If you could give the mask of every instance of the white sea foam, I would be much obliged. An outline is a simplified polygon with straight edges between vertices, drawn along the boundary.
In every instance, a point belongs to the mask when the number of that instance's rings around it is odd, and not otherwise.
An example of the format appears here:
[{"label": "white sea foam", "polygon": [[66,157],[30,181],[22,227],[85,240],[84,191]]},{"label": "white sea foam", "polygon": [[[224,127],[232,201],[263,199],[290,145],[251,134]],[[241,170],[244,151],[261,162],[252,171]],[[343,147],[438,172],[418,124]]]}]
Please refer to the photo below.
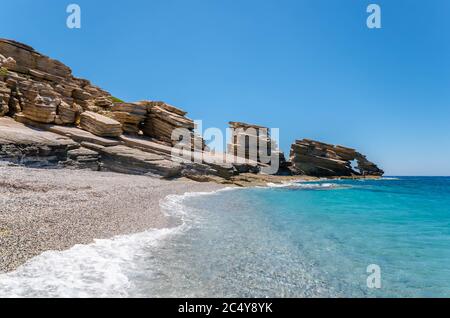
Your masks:
[{"label": "white sea foam", "polygon": [[60,252],[52,251],[46,252],[34,258],[12,273],[0,275],[0,297],[127,297],[130,285],[127,273],[132,269],[133,259],[143,247],[156,246],[162,239],[174,233],[177,229],[167,229],[151,230],[143,233],[118,237],[107,240],[97,240],[91,245],[77,245],[68,250]]},{"label": "white sea foam", "polygon": [[[145,277],[151,277],[158,269],[141,268],[139,261],[157,251],[168,238],[186,232],[192,225],[192,215],[186,207],[183,202],[193,197],[214,195],[223,191],[233,191],[240,188],[225,188],[217,191],[196,193],[188,193],[181,195],[169,195],[159,203],[167,216],[176,217],[182,220],[181,225],[173,228],[156,229],[137,234],[119,236],[112,239],[98,240],[88,245],[77,245],[66,251],[48,251],[32,259],[12,273],[0,274],[0,297],[127,297],[132,296],[135,289],[133,278],[143,270],[147,271]],[[323,189],[332,188],[335,184],[325,183],[312,184],[298,183],[285,184],[301,188]]]},{"label": "white sea foam", "polygon": [[320,182],[316,183],[294,182],[287,182],[280,184],[269,183],[268,182],[267,187],[274,188],[288,188],[299,189],[316,190],[320,190],[335,189],[344,188],[344,186],[334,183],[324,183]]},{"label": "white sea foam", "polygon": [[287,182],[279,184],[273,183],[267,183],[267,187],[274,188],[282,188],[291,186],[295,184],[294,182]]},{"label": "white sea foam", "polygon": [[296,184],[295,186],[299,188],[306,189],[319,189],[317,190],[326,189],[332,189],[341,187],[343,187],[335,183],[318,183],[316,184]]},{"label": "white sea foam", "polygon": [[[77,245],[66,251],[48,251],[32,259],[12,273],[0,274],[0,297],[121,297],[127,297],[132,286],[129,277],[139,269],[134,269],[134,259],[150,248],[158,247],[162,240],[176,234],[182,233],[188,226],[185,221],[187,213],[182,204],[184,200],[191,197],[215,194],[216,192],[188,193],[181,195],[170,195],[160,202],[163,211],[168,215],[177,217],[184,221],[180,226],[173,228],[155,229],[136,234],[119,236],[112,239],[98,240],[88,245]],[[226,191],[231,189],[227,188],[218,191]]]}]

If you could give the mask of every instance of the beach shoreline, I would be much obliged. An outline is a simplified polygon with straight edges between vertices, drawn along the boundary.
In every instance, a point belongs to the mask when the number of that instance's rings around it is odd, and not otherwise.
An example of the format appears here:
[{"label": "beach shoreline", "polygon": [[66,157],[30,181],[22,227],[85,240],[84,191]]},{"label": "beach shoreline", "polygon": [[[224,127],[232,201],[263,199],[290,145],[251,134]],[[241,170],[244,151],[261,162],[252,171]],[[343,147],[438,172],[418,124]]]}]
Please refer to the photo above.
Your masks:
[{"label": "beach shoreline", "polygon": [[275,176],[244,174],[236,177],[232,183],[199,182],[188,179],[165,180],[147,176],[132,175],[109,172],[97,172],[86,170],[58,169],[38,169],[8,165],[0,167],[0,273],[12,272],[31,259],[48,251],[62,251],[67,250],[78,244],[87,245],[99,239],[111,239],[118,236],[141,233],[153,229],[173,228],[180,225],[181,220],[161,205],[169,196],[202,193],[211,193],[228,188],[269,187],[285,186],[295,182],[308,182],[322,180],[318,178],[302,176]]},{"label": "beach shoreline", "polygon": [[182,195],[186,193],[212,192],[226,187],[215,183],[201,183],[188,180],[175,180],[171,181],[145,176],[128,175],[109,172],[95,172],[84,170],[56,169],[35,169],[19,167],[0,167],[0,273],[12,272],[31,259],[47,251],[61,251],[69,249],[78,244],[88,245],[98,239],[109,239],[122,235],[134,234],[153,229],[171,228],[179,225],[180,220],[166,214],[160,203],[170,195]]}]

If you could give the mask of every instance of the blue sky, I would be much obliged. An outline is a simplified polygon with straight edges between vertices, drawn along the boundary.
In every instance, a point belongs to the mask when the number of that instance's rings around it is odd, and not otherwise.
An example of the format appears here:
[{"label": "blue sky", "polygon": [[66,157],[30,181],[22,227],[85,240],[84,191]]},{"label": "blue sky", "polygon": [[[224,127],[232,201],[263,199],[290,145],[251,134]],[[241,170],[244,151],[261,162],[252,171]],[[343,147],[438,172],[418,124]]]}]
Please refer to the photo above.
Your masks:
[{"label": "blue sky", "polygon": [[[87,78],[116,96],[129,101],[148,99],[163,100],[187,110],[193,119],[202,119],[205,126],[225,128],[228,121],[244,121],[280,128],[281,146],[286,153],[294,139],[309,138],[355,147],[386,170],[389,175],[450,175],[450,0],[417,1],[413,0],[291,0],[113,0],[16,0],[2,2],[3,15],[0,30],[0,37],[14,39],[28,44],[40,51],[69,65],[76,76]],[[72,31],[66,27],[66,6],[75,2],[82,7],[82,29]],[[366,7],[372,2],[382,7],[382,30],[369,30],[366,25]]]}]

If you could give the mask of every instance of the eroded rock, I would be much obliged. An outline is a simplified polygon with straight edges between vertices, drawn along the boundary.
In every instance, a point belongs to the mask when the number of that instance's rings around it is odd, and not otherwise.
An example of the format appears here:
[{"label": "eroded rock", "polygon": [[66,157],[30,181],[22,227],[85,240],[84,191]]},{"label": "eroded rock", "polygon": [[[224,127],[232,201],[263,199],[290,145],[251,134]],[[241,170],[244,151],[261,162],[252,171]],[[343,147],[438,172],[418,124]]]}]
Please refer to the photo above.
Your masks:
[{"label": "eroded rock", "polygon": [[277,160],[276,166],[279,168],[274,171],[270,174],[283,174],[287,173],[287,164],[284,153],[280,151],[276,141],[271,138],[270,132],[269,128],[257,125],[240,122],[230,122],[229,124],[232,131],[232,137],[231,142],[228,146],[228,152],[230,155],[246,159],[248,164],[238,172],[245,173],[258,171],[251,166],[257,167],[259,166],[266,167],[274,163],[272,160]]},{"label": "eroded rock", "polygon": [[178,140],[172,140],[173,131],[178,128],[185,129],[193,133],[195,126],[194,121],[186,117],[186,113],[180,109],[162,102],[142,102],[140,103],[147,106],[148,115],[143,127],[144,134],[150,137],[164,142],[169,145],[175,144]]},{"label": "eroded rock", "polygon": [[108,116],[116,120],[122,124],[123,131],[130,134],[138,134],[141,128],[141,124],[144,122],[147,117],[147,107],[145,104],[133,103],[114,103]]},{"label": "eroded rock", "polygon": [[70,68],[59,62],[37,52],[31,47],[15,41],[0,39],[0,117],[7,114],[12,115],[21,111],[28,118],[40,123],[72,124],[76,122],[79,115],[82,111],[106,111],[112,106],[111,95],[107,92],[93,85],[87,80],[75,78]]},{"label": "eroded rock", "polygon": [[381,176],[385,173],[373,163],[367,160],[365,156],[353,149],[341,146],[337,146],[307,139],[297,141],[292,145],[291,152],[292,171],[296,174],[311,176],[324,177],[353,176]]},{"label": "eroded rock", "polygon": [[105,137],[119,137],[122,133],[122,125],[117,121],[113,119],[90,111],[86,111],[81,114],[80,125],[81,128],[98,136]]},{"label": "eroded rock", "polygon": [[75,142],[71,139],[60,135],[49,132],[36,129],[32,129],[7,117],[0,119],[0,161],[5,161],[21,165],[33,167],[40,167],[56,165],[61,161],[66,161],[68,152],[79,147],[79,144]]},{"label": "eroded rock", "polygon": [[120,173],[140,175],[147,175],[168,178],[175,178],[181,176],[182,166],[178,163],[168,160],[162,156],[122,145],[109,147],[102,146],[83,142],[82,145],[84,147],[97,152],[101,155],[102,169]]},{"label": "eroded rock", "polygon": [[[230,180],[243,173],[257,173],[273,163],[273,155],[279,159],[279,173],[284,174],[287,170],[297,174],[317,176],[380,176],[384,172],[354,149],[307,140],[297,141],[292,147],[291,154],[292,168],[286,161],[284,155],[272,139],[266,127],[236,122],[230,122],[230,127],[236,130],[230,145],[228,154],[209,153],[201,136],[196,135],[194,121],[188,118],[185,111],[161,101],[145,101],[134,103],[120,102],[109,93],[93,85],[87,80],[74,77],[70,68],[58,61],[36,52],[32,47],[14,41],[0,39],[0,116],[9,116],[26,125],[15,126],[11,118],[0,118],[0,158],[15,163],[31,165],[42,165],[58,163],[72,167],[88,167],[95,170],[104,167],[109,170],[126,173],[159,175],[168,178],[182,176],[204,180],[209,176]],[[181,162],[171,147],[187,137],[187,142],[184,146],[192,151],[187,160]],[[257,140],[255,158],[250,158],[252,151],[249,146],[248,140]],[[272,157],[271,161],[263,160],[263,153]],[[122,136],[123,133],[147,136]],[[181,128],[183,136],[173,132]],[[80,144],[87,144],[80,149]]]}]

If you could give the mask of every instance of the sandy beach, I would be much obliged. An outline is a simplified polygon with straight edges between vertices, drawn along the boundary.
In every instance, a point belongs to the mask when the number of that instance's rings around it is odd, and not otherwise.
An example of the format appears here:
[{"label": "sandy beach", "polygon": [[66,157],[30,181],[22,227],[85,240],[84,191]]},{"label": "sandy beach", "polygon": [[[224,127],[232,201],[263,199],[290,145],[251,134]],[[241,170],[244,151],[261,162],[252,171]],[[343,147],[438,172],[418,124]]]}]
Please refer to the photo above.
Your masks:
[{"label": "sandy beach", "polygon": [[176,225],[176,221],[166,217],[160,207],[160,201],[170,194],[183,194],[187,192],[213,191],[224,187],[218,184],[206,183],[199,183],[187,180],[169,181],[143,176],[126,175],[107,172],[96,172],[80,170],[50,169],[33,169],[17,167],[0,167],[0,272],[12,271],[28,260],[48,250],[65,250],[77,244],[90,244],[95,239],[106,239],[118,235],[136,233],[152,228],[161,228]]}]

